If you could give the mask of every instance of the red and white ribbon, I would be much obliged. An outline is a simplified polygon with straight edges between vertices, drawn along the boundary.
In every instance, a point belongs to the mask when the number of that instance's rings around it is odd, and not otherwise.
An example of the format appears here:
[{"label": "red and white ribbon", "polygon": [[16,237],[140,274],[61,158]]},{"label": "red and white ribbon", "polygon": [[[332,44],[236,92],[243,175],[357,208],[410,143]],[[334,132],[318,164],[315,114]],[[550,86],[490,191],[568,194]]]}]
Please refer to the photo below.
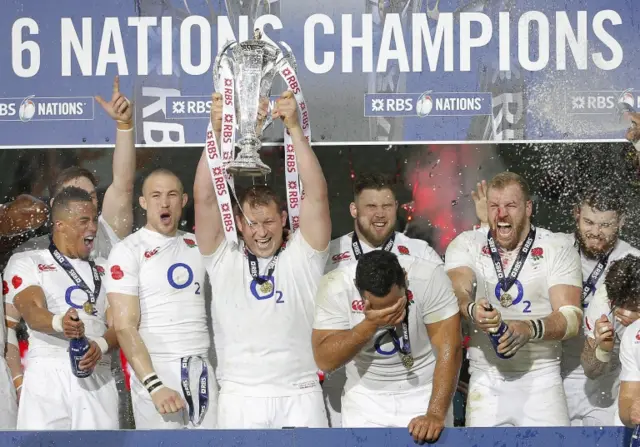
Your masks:
[{"label": "red and white ribbon", "polygon": [[206,144],[207,158],[209,169],[211,175],[225,234],[227,241],[236,243],[238,242],[233,210],[231,203],[231,198],[229,188],[227,184],[227,176],[220,153],[217,146],[215,134],[211,122],[209,122],[206,138]]},{"label": "red and white ribbon", "polygon": [[[236,127],[235,104],[235,85],[232,73],[227,64],[223,64],[221,72],[222,76],[222,93],[223,99],[221,139],[221,147],[222,159],[224,167],[234,160],[235,152],[235,137]],[[233,177],[225,171],[225,174],[231,190],[235,187]]]},{"label": "red and white ribbon", "polygon": [[[285,129],[284,136],[285,158],[285,173],[287,207],[291,231],[297,230],[299,226],[299,220],[300,208],[304,193],[302,184],[299,178],[296,156],[291,137],[287,129]],[[289,62],[285,62],[280,69],[280,74],[287,85],[289,90],[293,93],[298,106],[303,134],[310,144],[311,139],[311,134],[308,110],[306,104],[302,91],[299,79]]]}]

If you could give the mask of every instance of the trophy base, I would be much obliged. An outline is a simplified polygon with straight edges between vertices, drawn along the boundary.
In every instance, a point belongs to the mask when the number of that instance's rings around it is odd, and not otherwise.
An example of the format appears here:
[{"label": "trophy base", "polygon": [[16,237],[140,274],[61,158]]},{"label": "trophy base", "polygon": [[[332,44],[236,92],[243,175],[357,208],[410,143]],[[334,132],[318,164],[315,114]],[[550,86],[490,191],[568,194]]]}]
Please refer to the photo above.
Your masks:
[{"label": "trophy base", "polygon": [[226,171],[233,176],[258,177],[265,176],[271,173],[271,168],[259,159],[255,159],[254,157],[243,157],[240,153],[237,158],[231,162],[226,167]]}]

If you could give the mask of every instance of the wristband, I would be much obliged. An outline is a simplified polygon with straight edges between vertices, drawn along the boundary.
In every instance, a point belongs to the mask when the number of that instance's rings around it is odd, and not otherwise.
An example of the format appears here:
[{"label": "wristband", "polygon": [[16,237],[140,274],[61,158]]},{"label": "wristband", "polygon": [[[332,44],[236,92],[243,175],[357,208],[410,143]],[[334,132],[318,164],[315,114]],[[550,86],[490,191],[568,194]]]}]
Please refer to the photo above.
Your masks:
[{"label": "wristband", "polygon": [[101,337],[91,340],[95,342],[99,347],[103,355],[108,353],[109,348],[108,343],[104,337]]},{"label": "wristband", "polygon": [[52,325],[53,330],[58,333],[63,333],[64,331],[62,322],[63,320],[64,315],[62,314],[58,314],[53,316],[51,325]]},{"label": "wristband", "polygon": [[611,359],[611,352],[606,351],[602,349],[598,346],[595,351],[595,355],[596,359],[603,363],[609,363]]},{"label": "wristband", "polygon": [[474,323],[476,322],[473,314],[476,304],[475,302],[470,302],[467,307],[467,312],[471,321]]},{"label": "wristband", "polygon": [[142,381],[143,385],[151,395],[160,390],[164,386],[162,382],[158,377],[155,372],[146,376]]},{"label": "wristband", "polygon": [[21,374],[18,375],[12,378],[12,380],[14,384],[15,387],[15,385],[16,380],[23,378],[23,375]]},{"label": "wristband", "polygon": [[540,319],[536,320],[529,320],[529,324],[531,325],[531,339],[534,340],[540,340],[544,337],[545,331],[545,329],[544,322]]},{"label": "wristband", "polygon": [[20,390],[23,386],[22,384],[20,385],[16,388],[16,392],[20,391]]}]

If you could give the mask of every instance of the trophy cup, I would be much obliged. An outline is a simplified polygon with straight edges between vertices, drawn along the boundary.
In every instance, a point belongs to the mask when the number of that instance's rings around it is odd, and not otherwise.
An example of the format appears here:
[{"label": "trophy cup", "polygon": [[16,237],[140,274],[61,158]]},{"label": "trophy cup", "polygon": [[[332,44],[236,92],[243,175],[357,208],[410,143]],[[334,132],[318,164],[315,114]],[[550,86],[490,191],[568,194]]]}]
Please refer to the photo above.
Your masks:
[{"label": "trophy cup", "polygon": [[236,143],[240,151],[233,161],[226,165],[226,169],[229,174],[243,176],[263,176],[269,174],[272,170],[260,159],[259,152],[261,145],[260,137],[264,129],[270,125],[272,121],[268,115],[263,123],[258,121],[258,114],[260,99],[269,96],[274,78],[283,62],[291,60],[289,55],[284,55],[280,49],[270,42],[262,40],[262,32],[257,28],[254,32],[254,38],[240,43],[233,41],[226,44],[216,59],[214,70],[214,86],[217,92],[222,92],[220,83],[222,66],[226,67],[232,74],[235,87],[235,95],[236,115],[239,126],[240,140]]}]

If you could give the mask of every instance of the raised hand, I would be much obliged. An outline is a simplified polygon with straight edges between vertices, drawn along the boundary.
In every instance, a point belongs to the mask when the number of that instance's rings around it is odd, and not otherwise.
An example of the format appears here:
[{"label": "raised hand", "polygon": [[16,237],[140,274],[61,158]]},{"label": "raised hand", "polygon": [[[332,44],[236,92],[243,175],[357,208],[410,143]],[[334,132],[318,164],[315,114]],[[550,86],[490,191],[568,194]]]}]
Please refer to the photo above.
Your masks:
[{"label": "raised hand", "polygon": [[272,113],[273,119],[281,118],[283,121],[286,128],[291,129],[295,127],[299,127],[297,104],[293,92],[289,91],[285,91],[276,101]]},{"label": "raised hand", "polygon": [[471,193],[473,201],[474,201],[476,210],[476,214],[481,223],[486,224],[488,223],[487,196],[487,184],[485,180],[481,182],[477,183],[477,189]]},{"label": "raised hand", "polygon": [[109,103],[100,96],[95,96],[95,100],[100,104],[109,116],[117,122],[123,124],[132,124],[133,108],[128,100],[120,91],[119,76],[115,76],[113,84],[112,97]]},{"label": "raised hand", "polygon": [[212,103],[210,113],[210,118],[213,128],[215,134],[220,134],[222,126],[223,106],[223,99],[220,93],[217,92],[212,95]]}]

